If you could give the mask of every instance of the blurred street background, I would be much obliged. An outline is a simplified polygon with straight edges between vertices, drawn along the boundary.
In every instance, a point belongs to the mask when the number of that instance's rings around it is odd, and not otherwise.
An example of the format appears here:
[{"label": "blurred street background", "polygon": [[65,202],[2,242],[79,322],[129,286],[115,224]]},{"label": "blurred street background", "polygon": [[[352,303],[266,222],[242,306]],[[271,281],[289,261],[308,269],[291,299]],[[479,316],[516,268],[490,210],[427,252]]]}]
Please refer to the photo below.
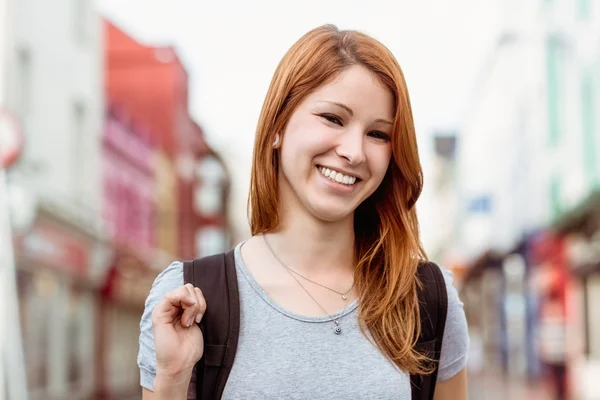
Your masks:
[{"label": "blurred street background", "polygon": [[141,399],[137,361],[139,320],[154,277],[171,262],[222,252],[249,236],[246,212],[254,129],[273,72],[283,54],[304,32],[324,23],[365,31],[387,45],[402,65],[411,95],[425,177],[425,189],[418,206],[423,242],[431,259],[452,270],[468,317],[471,341],[468,369],[470,399],[600,399],[600,0],[584,0],[328,1],[278,2],[274,0],[210,4],[189,0],[0,0],[0,399]]}]

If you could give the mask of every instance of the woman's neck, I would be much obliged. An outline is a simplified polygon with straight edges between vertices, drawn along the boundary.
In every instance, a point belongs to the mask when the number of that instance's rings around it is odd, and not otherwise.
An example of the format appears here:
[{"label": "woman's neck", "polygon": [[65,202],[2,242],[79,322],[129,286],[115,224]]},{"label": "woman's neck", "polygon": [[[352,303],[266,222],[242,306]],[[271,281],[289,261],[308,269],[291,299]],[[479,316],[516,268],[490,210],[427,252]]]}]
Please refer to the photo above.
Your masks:
[{"label": "woman's neck", "polygon": [[351,215],[341,221],[331,222],[320,221],[307,213],[286,213],[284,207],[281,207],[281,221],[279,229],[267,235],[269,242],[279,258],[292,268],[310,275],[317,275],[330,273],[353,272],[354,268],[354,239],[353,216]]}]

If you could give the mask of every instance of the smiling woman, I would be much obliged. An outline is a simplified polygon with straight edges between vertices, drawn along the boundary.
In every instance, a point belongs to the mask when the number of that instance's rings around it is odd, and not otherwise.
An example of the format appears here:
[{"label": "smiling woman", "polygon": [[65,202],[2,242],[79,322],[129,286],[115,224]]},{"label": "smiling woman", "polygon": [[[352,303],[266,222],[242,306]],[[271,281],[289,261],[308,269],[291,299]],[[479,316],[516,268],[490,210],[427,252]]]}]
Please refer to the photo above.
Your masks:
[{"label": "smiling woman", "polygon": [[[197,260],[186,267],[186,276],[195,275],[196,279],[184,281],[184,265],[176,261],[158,277],[147,300],[141,326],[139,362],[145,399],[188,398],[263,399],[267,398],[316,399],[369,398],[392,399],[466,399],[465,367],[468,344],[465,315],[449,272],[428,261],[420,241],[415,206],[423,184],[410,101],[402,71],[391,52],[375,39],[356,31],[341,31],[329,24],[310,31],[289,49],[275,72],[258,122],[252,171],[249,206],[251,238],[237,245],[226,257]],[[216,278],[226,273],[235,279],[222,288]],[[214,332],[226,332],[227,342],[215,341]],[[226,347],[225,355],[214,350]],[[228,260],[222,265],[214,260]]]}]

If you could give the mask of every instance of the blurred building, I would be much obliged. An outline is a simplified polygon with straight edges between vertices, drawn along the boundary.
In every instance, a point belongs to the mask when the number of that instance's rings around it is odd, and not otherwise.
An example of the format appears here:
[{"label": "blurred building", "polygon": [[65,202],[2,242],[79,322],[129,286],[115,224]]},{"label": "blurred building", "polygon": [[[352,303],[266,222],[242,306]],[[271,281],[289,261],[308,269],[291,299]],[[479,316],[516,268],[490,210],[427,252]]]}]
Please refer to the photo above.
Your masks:
[{"label": "blurred building", "polygon": [[600,216],[600,191],[597,190],[575,207],[564,213],[560,217],[549,229],[545,243],[539,248],[539,257],[546,269],[544,282],[546,291],[559,291],[563,296],[564,311],[568,324],[570,381],[575,394],[584,399],[600,399],[600,383],[597,378],[600,374]]},{"label": "blurred building", "polygon": [[97,381],[101,398],[124,398],[139,393],[139,372],[136,364],[139,323],[145,300],[155,276],[174,260],[185,260],[221,252],[230,246],[226,204],[229,188],[229,177],[223,162],[206,142],[201,128],[190,116],[188,110],[188,75],[174,48],[143,46],[111,23],[104,21],[105,60],[105,94],[108,100],[104,134],[104,217],[106,230],[114,248],[113,258],[103,287],[99,320],[103,328],[99,340]]},{"label": "blurred building", "polygon": [[583,383],[595,364],[593,352],[582,355],[578,330],[582,331],[581,316],[589,312],[592,303],[577,288],[582,283],[573,279],[569,240],[559,229],[569,210],[575,210],[600,184],[600,9],[594,1],[532,1],[493,2],[500,12],[497,36],[481,74],[470,112],[462,126],[457,158],[459,184],[457,194],[461,202],[462,224],[452,247],[462,249],[472,265],[464,290],[467,306],[475,313],[472,325],[500,369],[510,374],[535,378],[544,372],[536,347],[540,321],[550,297],[559,297],[569,333],[568,353],[579,361],[569,364],[570,390],[583,398],[595,398]]},{"label": "blurred building", "polygon": [[31,399],[60,399],[123,398],[139,396],[139,373],[136,363],[139,322],[146,297],[156,275],[173,260],[189,259],[225,250],[230,246],[226,205],[230,180],[222,159],[206,144],[202,130],[189,116],[187,105],[187,74],[173,49],[143,47],[98,16],[91,1],[7,1],[6,25],[0,27],[2,39],[0,55],[2,115],[11,115],[22,123],[26,142],[24,153],[8,173],[17,275],[17,290],[28,388]]},{"label": "blurred building", "polygon": [[15,247],[20,311],[27,378],[31,399],[72,399],[89,398],[95,391],[95,343],[97,294],[106,260],[104,256],[108,249],[100,225],[101,187],[100,149],[103,115],[102,25],[91,0],[74,1],[61,0],[50,2],[34,1],[8,1],[7,31],[1,32],[7,40],[7,84],[4,95],[5,104],[22,122],[26,141],[24,154],[9,172],[9,183],[12,199],[12,215],[15,232]]},{"label": "blurred building", "polygon": [[104,228],[112,247],[112,258],[106,274],[99,301],[97,339],[97,385],[99,398],[127,398],[139,393],[138,382],[139,376],[136,363],[138,326],[143,305],[156,274],[154,266],[155,258],[157,200],[156,195],[157,180],[152,157],[157,150],[156,138],[139,123],[130,118],[125,109],[116,104],[109,103],[106,110],[102,157],[103,165],[103,214]]},{"label": "blurred building", "polygon": [[458,183],[456,179],[456,162],[457,132],[451,131],[447,132],[434,132],[433,137],[433,145],[434,149],[432,163],[432,175],[429,180],[431,189],[432,202],[436,207],[430,207],[429,216],[435,222],[429,232],[429,257],[438,260],[447,267],[451,267],[453,257],[447,250],[453,243],[456,233],[459,228],[458,208],[457,187]]},{"label": "blurred building", "polygon": [[[229,233],[227,225],[225,205],[227,200],[229,180],[224,164],[208,146],[201,128],[190,118],[188,106],[188,75],[176,52],[171,47],[157,47],[141,45],[113,24],[105,22],[105,39],[107,48],[106,65],[107,75],[106,86],[107,94],[111,99],[127,108],[133,118],[142,122],[156,135],[168,161],[163,156],[158,159],[159,164],[175,172],[174,188],[178,195],[175,199],[177,228],[175,232],[160,232],[160,237],[167,243],[177,243],[175,255],[186,259],[221,251],[229,247]],[[168,221],[166,226],[158,226],[159,230],[170,229],[169,216],[163,216]],[[176,235],[175,241],[168,235]]]},{"label": "blurred building", "polygon": [[553,1],[499,2],[498,8],[504,11],[497,37],[481,74],[480,84],[474,97],[471,111],[464,123],[458,149],[458,180],[461,184],[460,193],[466,213],[460,243],[474,255],[481,253],[489,246],[507,251],[526,234],[532,232],[554,220],[562,212],[578,204],[599,183],[600,167],[596,161],[600,155],[600,125],[597,120],[600,89],[600,34],[598,26],[598,7],[590,7],[591,2]]}]

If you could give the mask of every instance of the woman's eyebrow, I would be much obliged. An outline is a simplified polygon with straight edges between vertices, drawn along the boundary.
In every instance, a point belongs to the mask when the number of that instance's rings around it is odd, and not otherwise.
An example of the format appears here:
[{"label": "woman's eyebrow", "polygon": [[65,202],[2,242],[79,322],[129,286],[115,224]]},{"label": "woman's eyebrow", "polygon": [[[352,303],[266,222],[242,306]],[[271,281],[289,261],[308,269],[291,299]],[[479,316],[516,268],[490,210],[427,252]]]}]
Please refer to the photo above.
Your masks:
[{"label": "woman's eyebrow", "polygon": [[346,105],[342,103],[331,101],[318,101],[321,102],[328,103],[339,107],[344,109],[345,110],[352,116],[354,115],[353,110],[349,107]]},{"label": "woman's eyebrow", "polygon": [[[324,100],[325,101],[319,101],[337,106],[347,111],[350,115],[351,116],[355,115],[354,114],[352,109],[346,105],[342,103],[332,101],[328,101]],[[390,121],[385,119],[380,118],[373,121],[376,123],[383,123],[391,125],[393,125],[394,124]]]},{"label": "woman's eyebrow", "polygon": [[385,119],[377,119],[373,122],[379,123],[378,122],[387,124],[392,125],[394,124],[390,121]]}]

